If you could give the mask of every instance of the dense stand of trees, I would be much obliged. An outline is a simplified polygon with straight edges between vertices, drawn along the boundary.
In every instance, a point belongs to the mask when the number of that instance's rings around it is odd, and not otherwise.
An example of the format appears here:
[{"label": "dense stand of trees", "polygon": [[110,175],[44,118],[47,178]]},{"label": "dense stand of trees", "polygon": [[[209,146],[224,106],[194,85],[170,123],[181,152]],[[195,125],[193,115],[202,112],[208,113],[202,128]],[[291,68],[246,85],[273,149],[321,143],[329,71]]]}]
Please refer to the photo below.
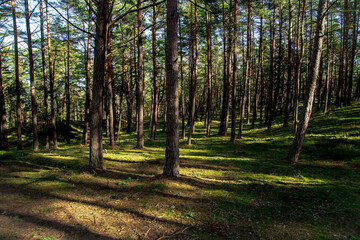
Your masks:
[{"label": "dense stand of trees", "polygon": [[[128,133],[137,132],[137,148],[146,148],[145,138],[155,141],[160,124],[167,135],[164,174],[170,176],[179,176],[179,121],[181,121],[181,138],[191,144],[196,122],[204,122],[206,138],[215,133],[225,136],[230,132],[229,140],[233,143],[242,138],[244,125],[250,123],[252,128],[264,128],[271,129],[274,125],[294,128],[295,137],[288,158],[292,161],[297,161],[312,111],[327,112],[330,107],[345,107],[360,99],[360,84],[358,43],[359,17],[357,0],[332,1],[280,0],[243,1],[233,0],[222,1],[187,0],[148,1],[116,0],[83,1],[59,0],[54,2],[10,0],[0,3],[0,71],[1,149],[8,150],[8,129],[17,129],[17,149],[22,149],[22,129],[31,122],[34,152],[43,147],[58,149],[59,125],[67,145],[71,142],[71,123],[83,122],[83,136],[81,143],[86,146],[90,139],[90,166],[103,169],[103,133],[108,136],[109,146],[113,147],[121,137],[121,128]],[[19,18],[25,18],[26,36],[19,26]],[[219,121],[219,128],[215,130],[212,121]],[[146,126],[150,128],[150,135],[143,134]],[[26,38],[27,46],[17,40]],[[44,16],[44,7],[46,11],[46,28]]]}]

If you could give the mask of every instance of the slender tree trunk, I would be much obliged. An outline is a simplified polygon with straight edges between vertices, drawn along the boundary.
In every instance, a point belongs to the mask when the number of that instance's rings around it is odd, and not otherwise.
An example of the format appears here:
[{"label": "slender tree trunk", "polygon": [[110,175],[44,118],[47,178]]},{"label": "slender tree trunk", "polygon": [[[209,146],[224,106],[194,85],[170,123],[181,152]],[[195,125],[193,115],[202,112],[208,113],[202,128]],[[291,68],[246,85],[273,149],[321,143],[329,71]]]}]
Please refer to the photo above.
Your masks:
[{"label": "slender tree trunk", "polygon": [[[153,110],[152,114],[151,135],[151,140],[155,140],[156,136],[157,124],[157,119],[158,111],[157,107],[158,103],[158,97],[157,99],[158,94],[157,92],[158,88],[157,69],[157,61],[156,36],[156,31],[157,11],[155,4],[154,6],[153,7],[153,17],[152,38],[152,44],[153,64],[153,103],[152,110]],[[153,4],[157,1],[153,0]]]},{"label": "slender tree trunk", "polygon": [[274,95],[273,110],[272,108],[273,114],[272,112],[273,118],[274,121],[278,113],[277,111],[278,109],[278,104],[280,88],[281,79],[283,60],[282,43],[283,15],[283,11],[281,3],[280,4],[280,11],[279,35],[278,51],[277,70],[276,86],[275,88]]},{"label": "slender tree trunk", "polygon": [[[112,32],[112,27],[109,26],[110,22],[108,24],[107,31],[107,35],[106,40],[107,38],[107,47],[106,49],[107,53],[106,58],[106,62],[107,90],[107,106],[109,114],[108,116],[109,118],[109,133],[110,147],[114,147],[115,145],[115,139],[114,132],[115,134],[114,127],[114,113],[113,102],[112,75],[113,72],[112,67],[112,50],[111,46]],[[110,18],[107,20],[110,21]]]},{"label": "slender tree trunk", "polygon": [[194,9],[195,7],[194,16],[194,23],[192,24],[191,33],[192,37],[191,42],[192,47],[191,74],[191,82],[190,80],[191,86],[189,84],[190,89],[190,93],[189,98],[191,95],[190,102],[191,102],[190,107],[189,127],[188,142],[187,140],[188,145],[191,145],[191,140],[193,132],[194,134],[195,128],[195,119],[196,101],[196,97],[197,75],[197,62],[198,52],[197,27],[197,0],[195,0],[195,4]]},{"label": "slender tree trunk", "polygon": [[0,101],[1,121],[1,125],[0,130],[1,128],[1,137],[0,135],[1,143],[0,148],[7,151],[8,149],[8,139],[7,128],[6,113],[6,109],[5,100],[3,83],[2,66],[2,46],[0,46]]},{"label": "slender tree trunk", "polygon": [[222,0],[222,7],[223,35],[223,97],[221,115],[221,119],[219,133],[220,135],[225,136],[227,135],[227,131],[229,107],[229,102],[230,86],[229,78],[227,74],[227,65],[229,64],[227,61],[227,50],[226,52],[227,47],[226,42],[227,38],[226,33],[226,23],[225,4],[225,0]]},{"label": "slender tree trunk", "polygon": [[14,29],[14,47],[15,53],[14,51],[15,57],[15,72],[16,92],[16,117],[17,137],[17,149],[20,150],[22,149],[21,127],[21,88],[20,90],[21,83],[19,77],[19,65],[18,46],[18,42],[17,25],[16,16],[15,1],[11,0],[12,6],[13,25]]},{"label": "slender tree trunk", "polygon": [[[138,107],[137,116],[138,131],[137,144],[137,148],[141,149],[144,148],[144,131],[143,133],[144,128],[143,124],[144,120],[144,87],[143,66],[143,48],[142,37],[143,39],[142,32],[142,18],[141,11],[140,9],[137,13],[138,25],[138,77],[137,86],[138,84],[138,88],[137,109]],[[138,8],[141,8],[141,0],[138,0]]]},{"label": "slender tree trunk", "polygon": [[69,0],[67,0],[67,21],[68,19],[67,26],[67,53],[66,62],[67,62],[66,66],[67,66],[65,71],[66,71],[65,85],[66,103],[66,123],[67,131],[66,138],[67,144],[70,144],[70,116],[71,112],[70,105],[70,27],[69,20],[70,22],[69,7]]},{"label": "slender tree trunk", "polygon": [[231,116],[231,134],[230,141],[231,143],[235,143],[236,135],[236,110],[237,106],[236,101],[237,103],[236,97],[236,93],[237,73],[237,23],[238,2],[237,0],[236,0],[234,2],[234,20],[233,39],[234,43],[233,62],[233,68],[232,95]]},{"label": "slender tree trunk", "polygon": [[[184,85],[183,60],[182,43],[182,39],[181,22],[181,18],[180,16],[178,20],[179,26],[179,31],[180,49],[180,65],[181,83],[181,98],[182,124],[182,139],[185,139],[185,104]],[[181,13],[179,8],[179,14],[181,17]]]},{"label": "slender tree trunk", "polygon": [[285,102],[284,122],[283,127],[288,127],[289,123],[290,107],[291,106],[290,102],[291,86],[292,70],[293,66],[292,57],[292,30],[293,32],[292,23],[292,13],[293,9],[292,8],[292,0],[289,0],[288,6],[289,8],[289,19],[288,38],[288,55],[287,74],[286,97]]},{"label": "slender tree trunk", "polygon": [[247,25],[247,44],[246,57],[245,70],[243,74],[243,81],[244,85],[243,86],[243,90],[241,108],[241,116],[240,120],[238,136],[237,137],[241,139],[242,137],[243,128],[245,116],[245,110],[247,98],[247,92],[249,77],[250,68],[251,56],[251,10],[252,6],[251,5],[251,1],[248,1],[247,6],[248,10]]},{"label": "slender tree trunk", "polygon": [[40,18],[41,40],[41,44],[42,64],[43,75],[44,89],[44,115],[45,123],[46,143],[46,149],[48,150],[50,149],[49,130],[49,126],[48,105],[48,90],[47,75],[46,68],[45,47],[45,42],[44,25],[43,6],[43,2],[44,1],[40,0],[40,6],[39,4],[40,10]]},{"label": "slender tree trunk", "polygon": [[89,30],[87,41],[86,53],[85,70],[86,86],[85,107],[85,120],[83,134],[83,140],[82,144],[87,146],[88,138],[88,132],[90,117],[90,111],[91,91],[91,75],[90,71],[91,59],[91,34],[90,34],[92,27],[91,11],[89,8],[89,15],[88,32]]},{"label": "slender tree trunk", "polygon": [[276,1],[274,0],[273,3],[273,15],[272,19],[270,23],[270,67],[268,93],[268,99],[266,115],[267,123],[267,129],[271,129],[273,117],[272,111],[273,103],[273,95],[274,75],[274,68],[275,48],[275,32],[276,8]]},{"label": "slender tree trunk", "polygon": [[357,0],[354,0],[354,4],[353,21],[352,26],[353,24],[352,35],[352,49],[350,61],[349,77],[348,80],[349,81],[347,93],[347,105],[349,106],[351,103],[352,90],[353,86],[353,81],[354,69],[356,52],[357,44],[357,34],[358,36],[357,27]]},{"label": "slender tree trunk", "polygon": [[92,92],[93,100],[92,98],[91,115],[91,119],[90,123],[91,127],[90,136],[90,166],[100,168],[104,168],[102,147],[102,129],[103,107],[103,95],[105,66],[106,32],[106,27],[109,8],[109,0],[102,0],[97,2],[96,34],[95,40],[94,59],[93,87]]},{"label": "slender tree trunk", "polygon": [[210,138],[211,130],[211,117],[212,111],[211,113],[212,107],[212,59],[212,55],[211,50],[212,46],[211,37],[211,33],[210,23],[211,19],[209,19],[208,9],[208,5],[206,0],[206,22],[207,42],[207,76],[208,86],[207,95],[206,116],[206,136]]},{"label": "slender tree trunk", "polygon": [[293,162],[297,162],[304,139],[312,111],[313,104],[316,87],[316,82],[318,77],[322,52],[322,48],[324,35],[324,23],[326,8],[326,0],[319,0],[317,22],[316,33],[313,46],[311,60],[311,66],[309,74],[310,78],[307,85],[307,89],[304,104],[302,111],[301,117],[290,152],[288,158]]},{"label": "slender tree trunk", "polygon": [[30,16],[28,6],[28,0],[24,0],[25,5],[25,9],[26,25],[28,42],[29,62],[30,82],[31,92],[32,114],[33,139],[33,147],[34,151],[38,151],[39,149],[38,131],[37,124],[37,109],[36,94],[35,85],[34,68],[34,64],[32,46],[31,34],[30,23]]},{"label": "slender tree trunk", "polygon": [[177,23],[178,13],[177,0],[167,0],[167,20],[166,53],[166,83],[167,113],[168,126],[167,129],[167,137],[166,144],[165,163],[163,173],[166,176],[175,177],[179,176],[179,139],[178,116],[178,45],[178,39],[177,32],[178,34]]}]

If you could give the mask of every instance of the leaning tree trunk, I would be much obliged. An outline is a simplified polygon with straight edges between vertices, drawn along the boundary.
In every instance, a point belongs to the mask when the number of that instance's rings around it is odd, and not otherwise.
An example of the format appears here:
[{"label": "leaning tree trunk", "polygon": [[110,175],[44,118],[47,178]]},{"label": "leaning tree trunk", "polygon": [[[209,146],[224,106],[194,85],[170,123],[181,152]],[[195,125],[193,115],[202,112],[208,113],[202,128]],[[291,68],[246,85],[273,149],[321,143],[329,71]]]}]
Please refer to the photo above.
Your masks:
[{"label": "leaning tree trunk", "polygon": [[316,35],[314,41],[311,59],[311,68],[309,74],[310,79],[307,84],[307,89],[304,104],[302,111],[301,117],[292,145],[288,158],[293,162],[297,162],[303,143],[310,118],[312,111],[316,86],[317,79],[318,77],[321,59],[324,34],[324,15],[326,11],[326,0],[319,0],[317,22]]},{"label": "leaning tree trunk", "polygon": [[28,46],[29,62],[30,80],[31,94],[32,116],[33,138],[33,147],[34,151],[38,151],[39,149],[38,131],[37,122],[37,107],[36,96],[35,83],[34,68],[34,64],[32,46],[31,34],[30,23],[30,16],[28,6],[28,0],[24,0],[25,6],[25,11],[26,23]]},{"label": "leaning tree trunk", "polygon": [[92,92],[93,97],[92,101],[91,112],[91,119],[90,123],[91,127],[90,136],[90,159],[89,163],[91,167],[104,168],[103,160],[102,143],[102,129],[103,107],[103,96],[105,65],[106,29],[107,19],[109,7],[109,0],[100,0],[97,4],[96,31],[94,57],[93,87]]},{"label": "leaning tree trunk", "polygon": [[165,176],[176,177],[179,175],[179,146],[178,107],[178,36],[177,21],[178,15],[177,0],[167,0],[167,20],[166,53],[166,80],[167,120],[168,121],[167,132],[165,163],[163,173]]}]

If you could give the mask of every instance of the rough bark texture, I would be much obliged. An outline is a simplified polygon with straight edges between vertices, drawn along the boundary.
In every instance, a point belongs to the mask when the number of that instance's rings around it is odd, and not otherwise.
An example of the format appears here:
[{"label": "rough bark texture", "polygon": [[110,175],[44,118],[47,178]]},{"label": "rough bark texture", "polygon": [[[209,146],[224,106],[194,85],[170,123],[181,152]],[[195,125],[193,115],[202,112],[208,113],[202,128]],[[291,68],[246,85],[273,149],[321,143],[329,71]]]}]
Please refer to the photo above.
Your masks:
[{"label": "rough bark texture", "polygon": [[324,34],[324,16],[326,9],[326,0],[319,0],[317,21],[316,34],[314,41],[312,52],[311,61],[311,67],[309,70],[309,76],[310,78],[307,85],[307,89],[304,104],[302,111],[301,118],[296,132],[288,158],[293,162],[297,162],[304,139],[312,111],[316,86],[317,79],[318,77],[321,59]]},{"label": "rough bark texture", "polygon": [[[142,24],[142,20],[141,11],[140,9],[137,13],[138,25],[138,73],[137,90],[138,88],[137,95],[137,124],[138,128],[137,135],[137,148],[141,149],[144,148],[144,125],[143,127],[144,119],[144,86],[143,65],[143,47]],[[138,0],[138,8],[141,8],[141,0]]]},{"label": "rough bark texture", "polygon": [[178,30],[177,25],[178,13],[177,0],[167,0],[167,26],[166,35],[167,33],[166,42],[166,83],[167,117],[168,124],[167,129],[166,151],[165,156],[165,164],[163,172],[164,176],[177,177],[179,174],[179,145],[178,106],[178,35],[177,37]]},{"label": "rough bark texture", "polygon": [[26,22],[27,36],[28,48],[29,64],[30,80],[31,96],[32,116],[33,138],[33,147],[34,151],[38,151],[39,149],[38,131],[37,124],[37,107],[36,96],[35,85],[34,68],[34,64],[32,46],[31,34],[30,23],[30,17],[28,5],[28,0],[24,0],[25,6],[25,14]]},{"label": "rough bark texture", "polygon": [[67,49],[66,66],[67,66],[65,70],[66,71],[65,82],[66,105],[66,121],[67,131],[66,138],[67,144],[70,144],[70,115],[71,111],[70,106],[70,27],[69,20],[70,22],[69,7],[69,2],[66,3],[68,3],[67,10],[67,20],[68,18],[67,25]]},{"label": "rough bark texture", "polygon": [[106,26],[107,22],[106,19],[108,14],[109,6],[109,0],[102,0],[97,3],[96,35],[95,39],[94,60],[93,86],[92,93],[93,96],[91,110],[91,115],[90,148],[90,166],[100,168],[104,168],[103,160],[102,131],[103,105],[103,95],[105,63]]},{"label": "rough bark texture", "polygon": [[[184,79],[183,62],[182,43],[182,36],[181,25],[180,16],[178,20],[179,24],[179,28],[180,52],[180,60],[181,86],[181,99],[182,123],[182,139],[185,139],[185,103],[184,84]],[[181,13],[179,10],[179,14],[181,17]]]}]

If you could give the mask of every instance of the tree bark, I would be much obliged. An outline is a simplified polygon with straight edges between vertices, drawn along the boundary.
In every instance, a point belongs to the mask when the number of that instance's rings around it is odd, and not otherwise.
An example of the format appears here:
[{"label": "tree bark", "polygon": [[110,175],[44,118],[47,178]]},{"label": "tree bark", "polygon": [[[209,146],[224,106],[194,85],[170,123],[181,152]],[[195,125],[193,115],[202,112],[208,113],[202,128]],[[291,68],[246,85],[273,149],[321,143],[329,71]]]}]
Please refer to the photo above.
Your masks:
[{"label": "tree bark", "polygon": [[237,75],[237,26],[238,28],[237,21],[238,5],[238,1],[234,0],[234,12],[233,41],[234,46],[233,59],[233,68],[232,89],[232,95],[231,116],[231,132],[230,141],[231,143],[235,143],[236,135],[236,110],[237,106],[236,101],[237,103],[236,95]]},{"label": "tree bark", "polygon": [[112,76],[113,72],[112,67],[112,50],[111,45],[112,31],[112,27],[109,26],[111,18],[108,19],[107,35],[106,39],[107,41],[107,45],[106,52],[107,50],[106,61],[106,66],[107,86],[107,105],[109,116],[108,114],[109,120],[109,133],[110,147],[114,147],[115,145],[115,139],[114,132],[115,134],[114,127],[114,116],[113,99]]},{"label": "tree bark", "polygon": [[324,34],[324,23],[326,8],[326,0],[319,0],[317,21],[316,34],[314,41],[312,52],[311,61],[311,66],[309,74],[310,78],[307,85],[307,89],[304,104],[302,111],[301,118],[292,145],[288,158],[293,162],[297,162],[304,139],[312,111],[317,80],[319,72],[321,57],[322,53],[322,49]]},{"label": "tree bark", "polygon": [[34,64],[32,46],[31,34],[30,23],[30,16],[28,6],[28,0],[24,0],[25,6],[25,14],[26,22],[27,36],[28,46],[29,62],[30,82],[31,94],[32,116],[33,138],[33,150],[38,152],[39,148],[38,132],[37,123],[37,109],[36,94],[35,85],[34,68]]},{"label": "tree bark", "polygon": [[44,114],[45,124],[46,144],[46,149],[48,150],[50,149],[49,130],[49,126],[48,105],[48,84],[46,68],[45,47],[44,21],[43,10],[43,1],[41,0],[39,5],[40,9],[40,16],[41,42],[41,48],[42,60],[43,80],[44,84],[43,88],[44,94]]},{"label": "tree bark", "polygon": [[[144,128],[143,124],[144,120],[144,87],[143,66],[143,45],[142,40],[143,42],[142,29],[142,18],[141,11],[140,9],[137,13],[138,25],[138,79],[137,86],[138,90],[137,95],[137,114],[137,123],[138,127],[137,136],[137,148],[141,149],[144,148]],[[142,8],[141,7],[141,0],[138,0],[138,9]]]},{"label": "tree bark", "polygon": [[70,131],[71,133],[70,126],[70,116],[71,112],[70,105],[70,27],[69,20],[70,22],[69,7],[69,0],[67,0],[67,48],[66,66],[65,72],[66,70],[65,84],[66,104],[66,123],[67,131],[66,138],[67,144],[70,144]]},{"label": "tree bark", "polygon": [[91,34],[90,34],[92,27],[91,11],[89,8],[89,14],[88,31],[89,31],[87,40],[86,51],[85,71],[86,85],[85,107],[85,118],[83,134],[83,140],[82,144],[87,146],[88,138],[88,132],[90,117],[90,112],[91,92],[91,75],[90,71],[91,59]]},{"label": "tree bark", "polygon": [[212,111],[211,113],[212,107],[212,59],[212,55],[211,50],[212,46],[211,37],[211,30],[210,25],[211,17],[209,20],[208,7],[207,1],[205,1],[206,11],[206,23],[207,43],[207,80],[208,86],[207,93],[206,114],[206,136],[210,138],[211,130],[211,117]]},{"label": "tree bark", "polygon": [[102,131],[103,105],[103,95],[105,64],[106,31],[106,27],[109,8],[109,0],[102,0],[97,2],[96,32],[95,42],[94,57],[94,62],[93,85],[92,94],[93,96],[91,110],[91,118],[90,125],[91,123],[90,140],[90,166],[100,168],[104,168],[103,160]]},{"label": "tree bark", "polygon": [[178,44],[178,38],[177,34],[178,32],[177,25],[178,13],[177,0],[167,0],[167,27],[166,34],[167,32],[166,41],[166,87],[167,109],[167,122],[168,120],[166,146],[165,163],[163,173],[166,176],[175,177],[179,177],[179,138],[178,115]]},{"label": "tree bark", "polygon": [[241,139],[242,137],[243,128],[245,116],[245,112],[247,97],[247,92],[249,77],[250,66],[251,56],[251,1],[249,0],[247,4],[248,11],[247,24],[247,44],[246,57],[245,70],[243,74],[243,90],[242,95],[241,112],[241,116],[240,120],[238,136],[237,137]]},{"label": "tree bark", "polygon": [[[179,31],[180,49],[180,65],[181,83],[181,98],[182,124],[182,139],[185,139],[185,103],[184,84],[184,76],[183,61],[182,42],[182,36],[181,25],[181,21],[180,16],[178,20],[179,24]],[[181,17],[181,13],[179,8],[179,14]]]},{"label": "tree bark", "polygon": [[[153,97],[152,112],[151,133],[151,140],[155,140],[156,136],[157,124],[157,119],[158,111],[157,107],[158,103],[158,88],[157,63],[157,59],[156,38],[156,28],[157,14],[156,5],[153,6],[153,19],[152,25],[153,23],[152,32],[152,40],[153,68]],[[157,0],[153,0],[154,5]]]}]

